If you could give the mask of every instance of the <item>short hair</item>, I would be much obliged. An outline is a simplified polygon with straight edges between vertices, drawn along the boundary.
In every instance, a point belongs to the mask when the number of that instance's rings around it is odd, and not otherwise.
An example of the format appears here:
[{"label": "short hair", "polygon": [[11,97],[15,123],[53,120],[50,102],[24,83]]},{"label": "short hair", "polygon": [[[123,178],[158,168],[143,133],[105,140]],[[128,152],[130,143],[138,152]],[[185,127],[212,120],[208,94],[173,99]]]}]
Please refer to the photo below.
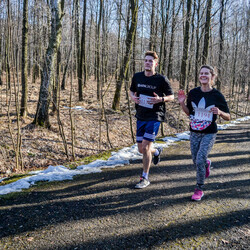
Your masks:
[{"label": "short hair", "polygon": [[203,65],[200,67],[200,71],[202,68],[205,68],[209,70],[212,75],[213,76],[217,76],[216,70],[211,66],[209,65]]},{"label": "short hair", "polygon": [[152,51],[147,51],[145,54],[145,58],[147,56],[151,56],[156,60],[158,60],[158,56],[156,52]]}]

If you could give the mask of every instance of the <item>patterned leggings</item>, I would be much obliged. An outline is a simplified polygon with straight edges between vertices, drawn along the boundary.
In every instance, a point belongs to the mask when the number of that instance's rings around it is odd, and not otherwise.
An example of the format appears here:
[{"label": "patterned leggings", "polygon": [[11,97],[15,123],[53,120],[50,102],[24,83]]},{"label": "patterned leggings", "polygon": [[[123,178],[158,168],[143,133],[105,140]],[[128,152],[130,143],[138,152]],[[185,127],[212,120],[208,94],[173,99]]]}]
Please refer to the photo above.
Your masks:
[{"label": "patterned leggings", "polygon": [[191,132],[190,137],[190,144],[193,162],[196,167],[197,173],[196,172],[197,184],[197,188],[201,189],[202,190],[204,183],[205,179],[205,175],[207,163],[206,164],[208,154],[209,154],[214,144],[216,137],[216,133],[208,134],[201,133]]}]

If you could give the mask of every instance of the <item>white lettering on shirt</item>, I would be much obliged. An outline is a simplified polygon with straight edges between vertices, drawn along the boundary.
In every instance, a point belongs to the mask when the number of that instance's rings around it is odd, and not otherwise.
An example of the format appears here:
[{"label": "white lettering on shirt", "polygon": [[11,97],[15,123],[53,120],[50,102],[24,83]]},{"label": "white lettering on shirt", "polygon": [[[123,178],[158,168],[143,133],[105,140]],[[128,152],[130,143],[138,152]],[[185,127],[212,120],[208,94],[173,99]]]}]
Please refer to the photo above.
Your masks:
[{"label": "white lettering on shirt", "polygon": [[142,84],[138,83],[138,87],[141,87],[151,89],[156,89],[156,86],[154,86],[146,84]]}]

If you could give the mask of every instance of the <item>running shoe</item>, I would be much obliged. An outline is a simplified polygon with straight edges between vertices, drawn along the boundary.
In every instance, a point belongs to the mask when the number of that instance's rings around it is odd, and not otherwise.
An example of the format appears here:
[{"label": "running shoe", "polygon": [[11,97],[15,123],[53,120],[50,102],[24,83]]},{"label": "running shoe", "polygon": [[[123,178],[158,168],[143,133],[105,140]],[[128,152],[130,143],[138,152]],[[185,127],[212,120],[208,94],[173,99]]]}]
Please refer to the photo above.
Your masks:
[{"label": "running shoe", "polygon": [[206,164],[207,162],[206,172],[205,174],[205,178],[208,178],[210,174],[210,172],[211,160],[207,159]]},{"label": "running shoe", "polygon": [[149,180],[144,178],[145,177],[140,177],[140,180],[138,184],[136,184],[135,188],[138,189],[146,188],[150,183]]},{"label": "running shoe", "polygon": [[156,149],[160,152],[159,153],[156,157],[154,154],[153,161],[154,165],[157,165],[160,161],[160,155],[162,152],[162,148],[160,147]]},{"label": "running shoe", "polygon": [[191,198],[191,200],[198,201],[200,201],[203,196],[204,196],[204,192],[202,190],[196,189],[195,189],[194,193]]}]

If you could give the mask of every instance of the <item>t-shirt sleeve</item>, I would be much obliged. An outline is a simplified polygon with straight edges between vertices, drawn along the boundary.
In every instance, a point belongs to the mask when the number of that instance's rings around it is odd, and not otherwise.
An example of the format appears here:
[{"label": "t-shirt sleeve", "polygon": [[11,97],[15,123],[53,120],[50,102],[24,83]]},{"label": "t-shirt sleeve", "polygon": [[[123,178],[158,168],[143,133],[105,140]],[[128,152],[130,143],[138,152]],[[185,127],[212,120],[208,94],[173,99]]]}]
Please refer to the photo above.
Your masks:
[{"label": "t-shirt sleeve", "polygon": [[219,94],[219,100],[218,104],[219,102],[218,108],[222,111],[226,113],[230,113],[229,108],[224,96],[220,93]]},{"label": "t-shirt sleeve", "polygon": [[135,74],[132,79],[132,82],[130,87],[130,91],[135,92],[137,91],[136,85]]},{"label": "t-shirt sleeve", "polygon": [[171,95],[175,94],[174,93],[171,86],[170,81],[169,82],[168,78],[164,77],[164,93],[166,96]]}]

